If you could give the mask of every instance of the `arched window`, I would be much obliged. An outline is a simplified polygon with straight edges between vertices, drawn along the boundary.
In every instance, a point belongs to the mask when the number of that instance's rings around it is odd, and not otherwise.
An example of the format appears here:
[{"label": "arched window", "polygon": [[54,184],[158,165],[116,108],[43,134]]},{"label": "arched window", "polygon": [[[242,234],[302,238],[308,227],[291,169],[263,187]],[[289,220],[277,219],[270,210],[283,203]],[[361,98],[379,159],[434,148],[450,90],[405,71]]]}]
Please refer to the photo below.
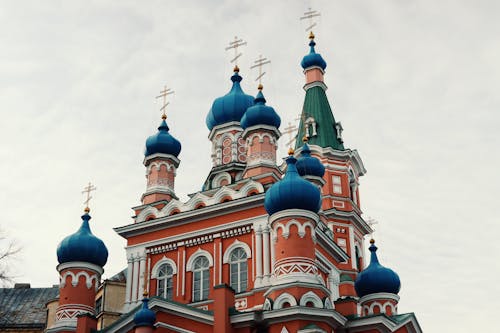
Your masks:
[{"label": "arched window", "polygon": [[209,268],[210,264],[208,259],[204,256],[198,256],[193,263],[193,270],[192,268],[193,276],[193,302],[205,300],[208,298],[209,288]]},{"label": "arched window", "polygon": [[160,266],[157,272],[157,296],[159,296],[172,301],[173,293],[173,275],[174,271],[171,265],[166,263]]},{"label": "arched window", "polygon": [[247,290],[248,273],[247,262],[247,255],[244,249],[240,247],[238,247],[231,252],[229,260],[230,268],[230,284],[237,294],[238,293],[243,292]]}]

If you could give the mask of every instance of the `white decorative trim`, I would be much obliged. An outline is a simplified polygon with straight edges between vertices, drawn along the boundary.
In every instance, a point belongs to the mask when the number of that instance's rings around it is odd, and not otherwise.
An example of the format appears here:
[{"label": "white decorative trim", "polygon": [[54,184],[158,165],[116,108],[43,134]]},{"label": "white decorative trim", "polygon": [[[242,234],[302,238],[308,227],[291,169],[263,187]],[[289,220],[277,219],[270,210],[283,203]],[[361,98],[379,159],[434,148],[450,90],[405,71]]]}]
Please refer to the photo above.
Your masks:
[{"label": "white decorative trim", "polygon": [[159,153],[155,153],[155,154],[147,156],[144,158],[143,163],[145,166],[149,164],[147,163],[157,158],[165,159],[169,159],[173,161],[174,166],[176,167],[179,165],[180,161],[178,158],[173,155],[169,154]]},{"label": "white decorative trim", "polygon": [[319,308],[323,308],[323,303],[319,297],[313,291],[309,291],[302,296],[299,303],[300,306],[306,306],[307,302],[313,302],[314,306],[315,307]]},{"label": "white decorative trim", "polygon": [[186,266],[186,271],[192,271],[194,262],[199,256],[204,256],[208,259],[209,263],[209,267],[212,267],[213,265],[213,258],[211,254],[207,251],[200,248],[197,251],[191,255],[188,260]]},{"label": "white decorative trim", "polygon": [[282,218],[296,217],[305,218],[311,220],[317,223],[319,221],[319,217],[318,214],[307,210],[297,209],[289,209],[281,211],[275,213],[270,216],[269,217],[269,223],[271,224],[275,221]]},{"label": "white decorative trim", "polygon": [[205,207],[208,206],[219,204],[224,197],[229,196],[234,200],[247,197],[250,192],[255,190],[259,193],[263,193],[264,189],[262,184],[253,180],[250,180],[237,191],[225,186],[222,187],[215,192],[212,196],[208,196],[200,192],[197,193],[186,202],[182,202],[175,198],[170,201],[160,210],[153,206],[148,206],[141,211],[135,218],[135,223],[144,222],[149,215],[153,215],[157,218],[168,216],[175,210],[182,212],[193,210],[200,204],[203,204]]},{"label": "white decorative trim", "polygon": [[84,276],[87,289],[90,289],[92,286],[92,281],[96,282],[95,283],[95,288],[97,291],[99,279],[97,275],[97,274],[90,275],[85,271],[81,271],[77,273],[76,274],[71,271],[67,270],[61,277],[60,275],[60,288],[64,288],[66,284],[66,280],[69,275],[71,278],[71,285],[75,288],[78,284],[80,276]]},{"label": "white decorative trim", "polygon": [[251,250],[249,246],[247,244],[236,239],[231,245],[229,245],[224,253],[223,258],[223,263],[225,264],[229,263],[229,259],[231,252],[237,248],[242,248],[245,252],[247,256],[247,259],[251,258]]},{"label": "white decorative trim", "polygon": [[264,302],[262,310],[267,311],[272,310],[272,304],[270,299],[268,298],[266,298]]},{"label": "white decorative trim", "polygon": [[366,295],[362,297],[359,299],[359,303],[363,303],[374,300],[380,300],[382,299],[387,300],[387,299],[395,301],[397,303],[399,302],[400,298],[397,294],[388,293],[382,292],[384,293],[377,293]]},{"label": "white decorative trim", "polygon": [[154,266],[151,272],[151,278],[158,278],[158,271],[160,267],[164,264],[169,264],[172,268],[173,272],[172,273],[173,275],[177,274],[177,266],[175,261],[171,259],[164,256],[163,257],[163,258],[158,261]]},{"label": "white decorative trim", "polygon": [[296,225],[298,229],[298,234],[300,238],[304,238],[306,234],[306,227],[309,227],[311,231],[311,236],[315,241],[315,226],[310,221],[300,222],[294,219],[293,219],[283,222],[279,222],[274,225],[273,231],[275,235],[277,235],[278,229],[282,229],[282,233],[281,236],[286,239],[288,239],[290,233],[290,229],[291,225]]},{"label": "white decorative trim", "polygon": [[273,307],[274,310],[283,308],[284,303],[287,302],[291,305],[289,306],[296,306],[297,304],[297,300],[290,294],[285,292],[279,295],[274,302]]},{"label": "white decorative trim", "polygon": [[283,326],[281,331],[279,332],[282,333],[289,333],[289,332],[285,326]]},{"label": "white decorative trim", "polygon": [[103,274],[104,270],[103,268],[97,265],[91,263],[78,261],[74,261],[72,262],[68,262],[57,265],[56,269],[60,272],[61,272],[66,269],[71,269],[75,268],[86,269],[93,271],[101,275]]},{"label": "white decorative trim", "polygon": [[214,177],[212,181],[212,188],[216,188],[221,186],[221,182],[224,180],[228,181],[227,182],[227,184],[231,184],[231,177],[229,173],[227,172],[221,172]]}]

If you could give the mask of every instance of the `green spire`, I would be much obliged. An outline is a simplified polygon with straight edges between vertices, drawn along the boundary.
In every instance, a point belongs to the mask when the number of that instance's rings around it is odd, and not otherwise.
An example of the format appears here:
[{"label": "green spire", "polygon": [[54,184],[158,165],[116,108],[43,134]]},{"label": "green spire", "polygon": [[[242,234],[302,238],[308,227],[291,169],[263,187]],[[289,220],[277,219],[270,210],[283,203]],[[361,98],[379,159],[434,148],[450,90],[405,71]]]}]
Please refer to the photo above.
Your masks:
[{"label": "green spire", "polygon": [[314,86],[307,89],[299,127],[299,129],[295,147],[297,149],[302,146],[302,139],[306,133],[304,122],[308,122],[308,119],[312,117],[315,123],[309,124],[307,125],[308,131],[308,143],[311,145],[317,145],[323,147],[330,147],[337,150],[344,150],[343,141],[337,136],[336,122],[327,98],[324,88],[320,86]]}]

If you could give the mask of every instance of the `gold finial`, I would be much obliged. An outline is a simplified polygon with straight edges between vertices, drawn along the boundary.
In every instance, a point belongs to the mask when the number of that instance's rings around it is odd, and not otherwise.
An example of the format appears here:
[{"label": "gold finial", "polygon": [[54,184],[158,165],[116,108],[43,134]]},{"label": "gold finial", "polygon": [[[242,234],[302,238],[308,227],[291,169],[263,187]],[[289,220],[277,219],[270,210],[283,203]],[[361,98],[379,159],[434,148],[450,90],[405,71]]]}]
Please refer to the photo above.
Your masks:
[{"label": "gold finial", "polygon": [[295,151],[294,150],[293,148],[289,148],[288,153],[289,156],[293,156]]},{"label": "gold finial", "polygon": [[234,68],[233,67],[233,72],[238,73],[240,70],[238,66],[236,64]]},{"label": "gold finial", "polygon": [[306,135],[304,135],[302,139],[303,142],[306,143],[308,142],[308,139]]},{"label": "gold finial", "polygon": [[316,37],[315,36],[313,32],[311,30],[308,38],[312,40]]},{"label": "gold finial", "polygon": [[146,289],[145,288],[143,292],[143,296],[145,299],[148,295],[148,293]]},{"label": "gold finial", "polygon": [[86,200],[84,201],[84,205],[86,205],[85,209],[83,210],[87,213],[89,213],[90,212],[89,203],[92,198],[92,197],[90,194],[91,192],[96,190],[97,188],[89,182],[82,192],[83,193],[81,194],[86,193]]},{"label": "gold finial", "polygon": [[175,92],[173,91],[165,85],[163,90],[160,91],[160,95],[159,95],[155,97],[156,99],[161,98],[163,99],[162,104],[162,108],[161,106],[160,111],[162,111],[162,119],[164,120],[167,118],[166,113],[166,108],[168,104],[169,106],[169,102],[167,102],[167,96],[172,94]]},{"label": "gold finial", "polygon": [[237,65],[237,61],[240,56],[241,58],[242,52],[238,53],[238,47],[246,45],[248,43],[240,39],[236,36],[235,35],[234,40],[235,41],[230,42],[228,47],[225,48],[226,51],[233,49],[234,49],[234,56],[231,60],[230,63],[235,63],[235,66],[234,71],[238,73],[239,69]]},{"label": "gold finial", "polygon": [[374,244],[375,242],[375,241],[372,237],[370,240],[370,244]]},{"label": "gold finial", "polygon": [[318,11],[314,10],[312,10],[309,6],[308,11],[307,10],[304,14],[304,16],[300,17],[300,20],[309,20],[309,26],[304,30],[306,31],[310,31],[309,39],[310,38],[312,39],[314,38],[314,34],[312,32],[312,28],[316,26],[318,24],[312,20],[316,17],[322,16],[321,15]]},{"label": "gold finial", "polygon": [[251,69],[259,67],[259,74],[255,81],[258,81],[259,83],[259,90],[262,90],[263,86],[262,85],[262,77],[267,73],[262,71],[263,66],[272,62],[266,58],[263,58],[262,55],[259,55],[259,57],[255,62],[254,60],[254,65],[249,68]]},{"label": "gold finial", "polygon": [[263,90],[263,85],[261,84],[258,85],[258,90],[261,90],[259,91]]}]

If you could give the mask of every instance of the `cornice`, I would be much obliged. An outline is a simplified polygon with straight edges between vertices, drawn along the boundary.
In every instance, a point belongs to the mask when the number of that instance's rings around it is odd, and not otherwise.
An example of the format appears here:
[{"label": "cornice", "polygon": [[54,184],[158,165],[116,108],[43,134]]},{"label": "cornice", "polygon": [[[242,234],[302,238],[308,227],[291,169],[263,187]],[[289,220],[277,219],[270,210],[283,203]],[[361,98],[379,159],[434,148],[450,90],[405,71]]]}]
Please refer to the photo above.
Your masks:
[{"label": "cornice", "polygon": [[56,269],[60,272],[61,272],[66,269],[70,269],[77,268],[90,270],[97,273],[101,276],[103,274],[104,270],[103,268],[97,265],[91,263],[78,261],[74,261],[72,262],[68,262],[57,265]]},{"label": "cornice", "polygon": [[121,236],[125,238],[154,231],[177,226],[213,217],[220,216],[247,209],[262,206],[264,201],[264,193],[251,196],[205,207],[184,212],[160,218],[153,220],[136,223],[114,228],[113,230]]}]

